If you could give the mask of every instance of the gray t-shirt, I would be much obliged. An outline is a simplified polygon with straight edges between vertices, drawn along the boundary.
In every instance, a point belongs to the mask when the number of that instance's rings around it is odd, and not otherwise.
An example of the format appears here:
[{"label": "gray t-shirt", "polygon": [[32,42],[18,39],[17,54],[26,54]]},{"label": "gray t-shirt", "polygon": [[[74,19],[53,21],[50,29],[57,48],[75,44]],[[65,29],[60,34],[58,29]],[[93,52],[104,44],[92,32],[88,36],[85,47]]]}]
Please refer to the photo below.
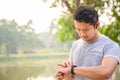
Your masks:
[{"label": "gray t-shirt", "polygon": [[[69,60],[72,60],[74,65],[80,66],[83,67],[88,67],[101,65],[102,61],[104,57],[111,57],[115,58],[118,62],[119,64],[120,62],[120,49],[119,45],[111,40],[107,37],[103,35],[99,35],[101,36],[96,40],[91,42],[82,41],[84,40],[80,39],[74,42],[71,49],[70,53]],[[81,76],[75,75],[74,76],[74,80],[92,80]],[[112,80],[111,78],[107,80]]]}]

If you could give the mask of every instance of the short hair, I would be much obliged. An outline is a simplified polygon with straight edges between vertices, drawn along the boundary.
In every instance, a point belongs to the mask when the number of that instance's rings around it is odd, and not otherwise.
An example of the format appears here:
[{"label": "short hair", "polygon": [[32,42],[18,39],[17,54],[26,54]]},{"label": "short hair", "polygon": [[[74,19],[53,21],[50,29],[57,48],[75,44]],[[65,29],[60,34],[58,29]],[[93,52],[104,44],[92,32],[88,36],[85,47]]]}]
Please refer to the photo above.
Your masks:
[{"label": "short hair", "polygon": [[96,10],[92,7],[88,6],[80,6],[74,13],[73,17],[74,19],[75,20],[79,22],[82,22],[89,23],[95,27],[98,20],[98,14]]}]

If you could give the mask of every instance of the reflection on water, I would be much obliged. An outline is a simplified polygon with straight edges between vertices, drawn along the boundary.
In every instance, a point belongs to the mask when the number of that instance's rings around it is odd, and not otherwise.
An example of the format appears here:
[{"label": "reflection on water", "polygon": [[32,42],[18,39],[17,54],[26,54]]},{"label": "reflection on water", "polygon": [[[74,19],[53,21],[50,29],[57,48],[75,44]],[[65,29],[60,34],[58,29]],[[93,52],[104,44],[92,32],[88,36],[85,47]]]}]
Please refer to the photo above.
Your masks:
[{"label": "reflection on water", "polygon": [[[52,77],[53,75],[49,72],[47,70],[47,73],[45,68],[44,70],[44,68],[39,66],[29,67],[21,67],[15,66],[13,67],[0,67],[0,80],[54,80]],[[45,77],[40,77],[40,76],[44,76]],[[50,76],[51,76],[51,77],[47,77]],[[47,75],[48,74],[50,75]]]},{"label": "reflection on water", "polygon": [[32,77],[27,78],[27,80],[54,80],[54,78],[50,77],[45,77],[47,78],[43,77],[40,77],[40,76],[36,78]]}]

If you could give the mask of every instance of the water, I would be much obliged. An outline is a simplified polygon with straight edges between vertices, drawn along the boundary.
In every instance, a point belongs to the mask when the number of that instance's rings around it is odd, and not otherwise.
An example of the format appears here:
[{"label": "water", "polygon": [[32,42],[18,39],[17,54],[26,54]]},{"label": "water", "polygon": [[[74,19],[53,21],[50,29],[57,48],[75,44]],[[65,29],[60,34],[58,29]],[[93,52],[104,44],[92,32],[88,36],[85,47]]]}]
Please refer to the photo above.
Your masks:
[{"label": "water", "polygon": [[56,80],[52,77],[42,77],[40,76],[36,78],[30,77],[26,79],[28,80]]},{"label": "water", "polygon": [[55,75],[50,73],[50,75],[48,70],[47,72],[45,68],[42,68],[38,66],[34,67],[0,67],[0,80],[54,80],[53,75]]}]

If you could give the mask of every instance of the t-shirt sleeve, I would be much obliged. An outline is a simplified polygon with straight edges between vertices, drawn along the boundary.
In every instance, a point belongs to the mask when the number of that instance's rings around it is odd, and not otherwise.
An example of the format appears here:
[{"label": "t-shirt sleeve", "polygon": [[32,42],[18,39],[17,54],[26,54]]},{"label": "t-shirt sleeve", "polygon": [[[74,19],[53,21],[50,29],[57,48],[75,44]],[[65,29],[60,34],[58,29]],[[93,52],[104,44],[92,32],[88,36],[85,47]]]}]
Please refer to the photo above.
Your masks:
[{"label": "t-shirt sleeve", "polygon": [[104,49],[104,57],[111,57],[115,58],[118,62],[120,65],[120,49],[119,45],[115,43],[110,43],[112,44],[107,44]]}]

